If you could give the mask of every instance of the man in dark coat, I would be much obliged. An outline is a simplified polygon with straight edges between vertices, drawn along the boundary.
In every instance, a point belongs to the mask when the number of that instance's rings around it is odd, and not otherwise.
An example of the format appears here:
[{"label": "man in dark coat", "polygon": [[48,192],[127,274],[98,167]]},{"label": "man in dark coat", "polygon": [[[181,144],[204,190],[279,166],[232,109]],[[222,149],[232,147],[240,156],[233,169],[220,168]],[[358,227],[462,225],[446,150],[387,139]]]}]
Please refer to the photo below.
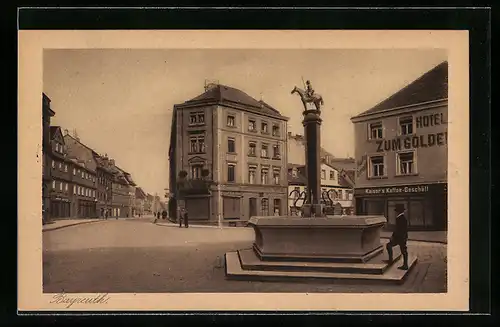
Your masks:
[{"label": "man in dark coat", "polygon": [[187,228],[189,227],[188,214],[188,210],[186,209],[184,209],[183,216],[184,223],[184,227]]},{"label": "man in dark coat", "polygon": [[405,208],[403,204],[396,204],[395,211],[397,215],[396,219],[395,230],[392,235],[390,240],[386,246],[389,258],[389,262],[393,261],[393,246],[399,246],[403,257],[403,265],[397,268],[403,270],[408,270],[408,253],[407,249],[408,229],[407,220],[405,216]]}]

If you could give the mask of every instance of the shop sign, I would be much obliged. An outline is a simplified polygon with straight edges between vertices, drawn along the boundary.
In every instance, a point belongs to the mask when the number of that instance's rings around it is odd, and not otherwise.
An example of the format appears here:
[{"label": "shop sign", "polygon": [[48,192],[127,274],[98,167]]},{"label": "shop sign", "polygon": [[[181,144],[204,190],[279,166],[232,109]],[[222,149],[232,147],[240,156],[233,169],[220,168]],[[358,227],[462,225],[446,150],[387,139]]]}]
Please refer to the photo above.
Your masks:
[{"label": "shop sign", "polygon": [[445,192],[446,188],[446,183],[440,184],[430,184],[410,185],[392,186],[369,188],[355,189],[355,194],[359,196],[364,195],[369,195],[367,196],[376,195],[393,195],[416,194],[425,194],[439,187],[441,187]]}]

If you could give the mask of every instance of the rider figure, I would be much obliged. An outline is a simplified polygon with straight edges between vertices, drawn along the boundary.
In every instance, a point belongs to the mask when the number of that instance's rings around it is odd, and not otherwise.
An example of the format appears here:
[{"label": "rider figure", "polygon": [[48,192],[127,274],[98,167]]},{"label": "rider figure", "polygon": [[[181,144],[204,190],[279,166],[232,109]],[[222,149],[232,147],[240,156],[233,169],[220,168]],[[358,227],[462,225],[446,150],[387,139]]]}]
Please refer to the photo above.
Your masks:
[{"label": "rider figure", "polygon": [[314,89],[313,91],[312,86],[309,80],[307,80],[306,83],[306,94],[308,98],[312,98],[314,94]]}]

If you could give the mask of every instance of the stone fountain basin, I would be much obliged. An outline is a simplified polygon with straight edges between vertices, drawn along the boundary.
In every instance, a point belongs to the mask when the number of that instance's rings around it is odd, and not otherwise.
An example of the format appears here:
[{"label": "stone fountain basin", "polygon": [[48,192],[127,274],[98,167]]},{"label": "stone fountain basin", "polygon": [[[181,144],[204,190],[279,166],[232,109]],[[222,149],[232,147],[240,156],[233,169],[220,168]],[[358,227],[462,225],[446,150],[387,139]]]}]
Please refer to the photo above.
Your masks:
[{"label": "stone fountain basin", "polygon": [[332,216],[309,218],[304,218],[293,216],[255,216],[249,220],[248,225],[254,228],[255,234],[254,250],[261,260],[282,260],[348,262],[366,262],[384,251],[380,240],[380,233],[387,220],[382,216]]}]

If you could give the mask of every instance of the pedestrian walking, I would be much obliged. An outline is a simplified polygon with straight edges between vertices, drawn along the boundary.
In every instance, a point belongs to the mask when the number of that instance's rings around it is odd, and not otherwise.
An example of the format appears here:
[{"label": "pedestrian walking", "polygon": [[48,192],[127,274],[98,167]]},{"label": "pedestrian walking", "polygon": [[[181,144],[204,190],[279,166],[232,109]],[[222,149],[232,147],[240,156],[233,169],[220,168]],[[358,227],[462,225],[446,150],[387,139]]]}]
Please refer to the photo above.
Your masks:
[{"label": "pedestrian walking", "polygon": [[408,253],[407,249],[408,229],[407,220],[405,216],[405,208],[403,204],[396,204],[395,211],[397,215],[396,219],[396,223],[395,230],[392,235],[390,240],[386,246],[390,264],[393,260],[393,246],[399,246],[403,257],[403,265],[397,268],[403,270],[408,270]]},{"label": "pedestrian walking", "polygon": [[167,211],[163,210],[162,215],[162,219],[165,219],[163,220],[167,219]]}]

